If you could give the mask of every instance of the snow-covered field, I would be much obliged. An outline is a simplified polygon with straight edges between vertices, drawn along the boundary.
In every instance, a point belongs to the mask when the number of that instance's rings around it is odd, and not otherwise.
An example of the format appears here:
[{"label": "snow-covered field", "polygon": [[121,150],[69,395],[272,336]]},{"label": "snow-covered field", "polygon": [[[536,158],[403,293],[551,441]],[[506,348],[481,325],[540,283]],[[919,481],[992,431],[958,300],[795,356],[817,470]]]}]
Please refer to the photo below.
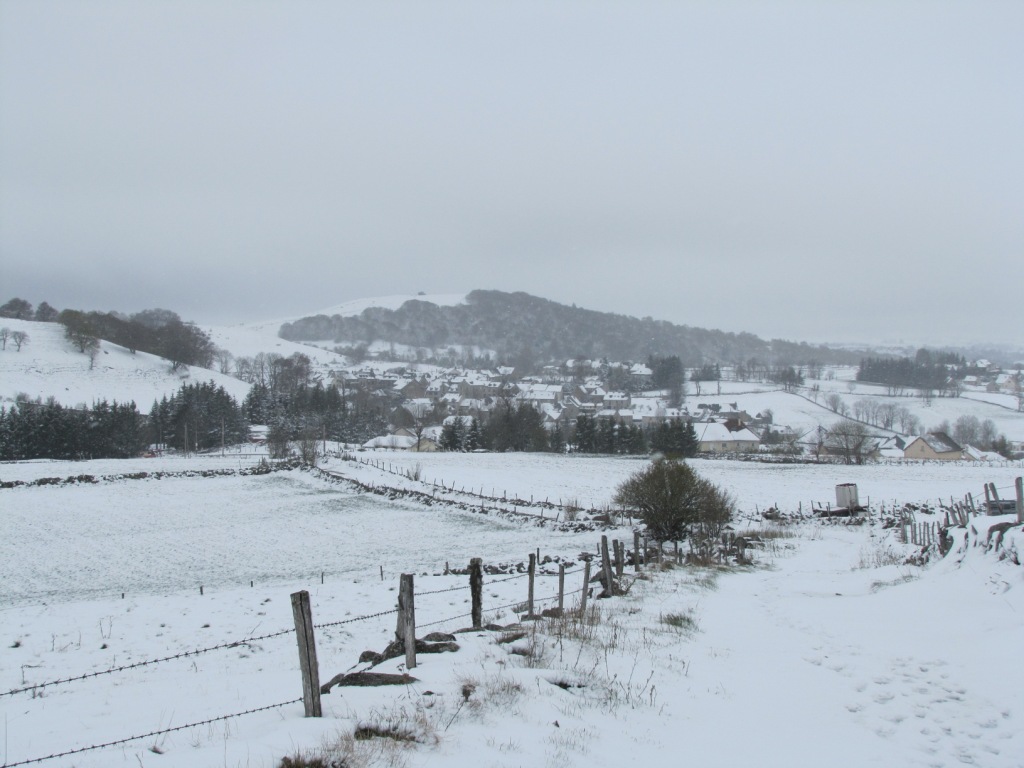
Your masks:
[{"label": "snow-covered field", "polygon": [[[669,570],[635,583],[626,597],[597,601],[602,618],[592,627],[556,623],[513,644],[497,645],[493,632],[458,635],[459,653],[420,657],[416,684],[380,689],[337,688],[324,698],[324,718],[303,719],[301,702],[223,720],[217,718],[302,697],[293,633],[0,698],[4,729],[0,764],[7,765],[193,723],[205,724],[42,762],[53,766],[276,766],[283,757],[341,740],[349,765],[470,766],[617,766],[643,763],[788,766],[1019,766],[1024,764],[1024,674],[1015,656],[1024,639],[1024,589],[1021,568],[973,546],[927,568],[898,564],[908,549],[875,524],[852,528],[804,522],[771,541],[754,568],[728,571]],[[355,667],[361,650],[381,650],[394,633],[394,614],[334,625],[394,608],[398,573],[417,572],[417,621],[423,632],[468,625],[466,577],[442,575],[444,563],[522,561],[530,551],[570,558],[594,547],[598,533],[560,533],[534,524],[370,494],[297,470],[257,476],[183,477],[0,489],[0,692],[290,629],[290,592],[310,590],[316,631],[321,681]],[[1010,488],[1021,469],[948,465],[844,467],[697,461],[697,470],[736,493],[742,510],[832,500],[836,482],[857,482],[862,500],[926,501],[979,492],[984,481]],[[395,471],[420,467],[423,479],[478,490],[606,505],[619,481],[643,465],[637,460],[453,454],[411,456],[395,453],[370,456]],[[4,481],[118,473],[237,468],[254,463],[251,456],[72,463],[40,462],[0,465]],[[487,576],[484,603],[488,617],[507,624],[516,618],[507,605],[526,599],[526,580]],[[424,485],[351,461],[332,460],[328,469],[367,483],[414,487]],[[389,739],[351,740],[359,724],[408,727],[423,743],[404,747]],[[555,578],[543,576],[536,592],[543,598],[555,593]],[[580,589],[580,572],[570,565],[568,590]],[[377,668],[397,672],[401,658]]]}]

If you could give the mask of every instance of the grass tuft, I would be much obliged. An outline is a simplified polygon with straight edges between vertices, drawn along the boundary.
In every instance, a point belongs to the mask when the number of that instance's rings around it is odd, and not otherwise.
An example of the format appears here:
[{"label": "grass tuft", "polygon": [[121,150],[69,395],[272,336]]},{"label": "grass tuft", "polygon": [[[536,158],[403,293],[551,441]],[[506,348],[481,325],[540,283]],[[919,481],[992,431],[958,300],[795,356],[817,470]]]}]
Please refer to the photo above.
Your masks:
[{"label": "grass tuft", "polygon": [[691,613],[669,613],[660,615],[661,623],[684,632],[694,632],[698,629],[696,621]]}]

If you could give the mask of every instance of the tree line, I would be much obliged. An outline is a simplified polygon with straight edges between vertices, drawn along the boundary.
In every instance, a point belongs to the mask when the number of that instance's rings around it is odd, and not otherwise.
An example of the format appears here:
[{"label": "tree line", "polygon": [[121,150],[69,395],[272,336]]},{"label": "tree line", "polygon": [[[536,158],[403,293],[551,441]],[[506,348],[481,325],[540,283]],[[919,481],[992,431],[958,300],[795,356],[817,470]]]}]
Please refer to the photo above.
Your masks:
[{"label": "tree line", "polygon": [[118,313],[86,312],[66,308],[58,314],[58,321],[65,327],[65,336],[81,351],[94,359],[101,339],[126,347],[132,354],[141,351],[168,359],[174,371],[186,365],[211,369],[217,349],[208,335],[193,323],[185,322],[173,311],[158,309],[146,310],[127,317]]},{"label": "tree line", "polygon": [[867,382],[885,385],[890,395],[900,395],[907,388],[932,391],[942,394],[959,394],[957,385],[967,367],[963,357],[950,353],[934,353],[926,349],[919,349],[914,359],[903,357],[866,357],[861,360],[856,377],[857,381]]},{"label": "tree line", "polygon": [[90,407],[78,409],[63,407],[51,398],[45,402],[20,399],[11,407],[0,409],[0,459],[7,461],[37,459],[79,460],[97,458],[127,458],[139,455],[146,441],[145,417],[138,412],[135,403],[123,403],[100,401]]},{"label": "tree line", "polygon": [[559,424],[549,431],[544,425],[542,414],[531,404],[511,401],[500,404],[483,426],[473,417],[452,417],[446,420],[439,437],[439,449],[447,451],[472,451],[476,450],[562,453],[569,451],[592,454],[619,455],[646,455],[652,451],[672,457],[693,457],[699,452],[699,440],[692,422],[675,419],[647,429],[619,418],[578,415],[574,426],[566,429]]}]

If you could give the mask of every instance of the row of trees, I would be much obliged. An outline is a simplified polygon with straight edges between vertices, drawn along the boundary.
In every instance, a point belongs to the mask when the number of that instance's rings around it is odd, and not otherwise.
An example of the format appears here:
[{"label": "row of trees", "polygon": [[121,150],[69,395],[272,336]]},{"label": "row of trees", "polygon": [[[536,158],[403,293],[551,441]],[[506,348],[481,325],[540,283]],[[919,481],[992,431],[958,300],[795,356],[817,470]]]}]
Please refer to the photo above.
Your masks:
[{"label": "row of trees", "polygon": [[52,398],[44,402],[21,398],[9,409],[0,410],[0,460],[49,459],[76,460],[98,458],[127,458],[137,456],[149,445],[186,451],[200,451],[246,441],[249,426],[241,406],[224,388],[211,383],[183,385],[178,392],[154,402],[148,418],[137,410],[136,404],[100,401],[89,407],[69,408],[59,404]]},{"label": "row of trees", "polygon": [[[947,356],[937,356],[921,349],[914,359],[905,357],[893,358],[878,358],[868,357],[861,360],[856,377],[857,381],[868,382],[885,385],[890,395],[901,395],[907,388],[936,391],[942,394],[958,394],[959,390],[956,386],[958,370]],[[963,363],[963,358],[955,358],[958,362]]]},{"label": "row of trees", "polygon": [[34,402],[22,399],[9,408],[0,410],[0,460],[52,459],[75,460],[98,458],[127,458],[138,455],[144,447],[146,439],[145,419],[138,411],[135,404],[101,401],[88,408],[77,409],[60,406],[52,398],[45,402]]},{"label": "row of trees", "polygon": [[496,451],[554,452],[559,453],[571,450],[583,453],[617,455],[646,455],[650,450],[672,457],[693,457],[699,452],[699,440],[692,423],[677,419],[647,430],[615,418],[597,418],[586,415],[578,416],[574,429],[566,433],[560,425],[549,431],[544,428],[542,415],[531,404],[510,402],[501,407],[485,425],[481,426],[474,417],[453,417],[444,422],[438,446],[445,451],[472,451],[480,449]]},{"label": "row of trees", "polygon": [[0,306],[0,318],[8,318],[22,320],[42,322],[56,322],[59,312],[45,301],[36,308],[26,300],[15,297]]},{"label": "row of trees", "polygon": [[147,434],[150,443],[163,447],[169,447],[187,452],[205,450],[226,445],[233,445],[245,441],[248,435],[248,423],[243,410],[235,398],[221,386],[209,383],[185,384],[173,395],[154,402],[150,414]]},{"label": "row of trees", "polygon": [[1009,447],[1007,437],[1003,434],[999,433],[995,423],[990,419],[981,420],[972,415],[964,415],[957,418],[953,425],[947,420],[935,426],[931,431],[946,433],[962,447],[969,445],[987,451],[993,451],[1009,455]]},{"label": "row of trees", "polygon": [[175,370],[183,366],[211,368],[217,350],[208,335],[192,323],[183,322],[177,314],[168,310],[154,309],[127,316],[114,313],[89,312],[67,309],[59,314],[58,319],[65,329],[65,335],[80,351],[94,358],[101,339],[123,346],[133,353],[141,351],[163,357],[169,361]]}]

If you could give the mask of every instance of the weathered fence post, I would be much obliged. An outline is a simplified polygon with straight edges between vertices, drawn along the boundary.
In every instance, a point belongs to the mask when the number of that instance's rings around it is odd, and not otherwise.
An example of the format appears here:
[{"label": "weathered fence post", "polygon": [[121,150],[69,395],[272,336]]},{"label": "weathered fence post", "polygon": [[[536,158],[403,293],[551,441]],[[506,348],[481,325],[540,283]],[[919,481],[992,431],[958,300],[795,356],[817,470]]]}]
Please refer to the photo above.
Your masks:
[{"label": "weathered fence post", "polygon": [[402,574],[400,578],[400,586],[398,604],[398,619],[396,633],[397,639],[404,644],[406,663],[406,669],[412,669],[416,667],[415,611],[414,606],[414,574]]},{"label": "weathered fence post", "polygon": [[580,607],[580,614],[581,618],[585,616],[589,589],[591,566],[590,560],[585,560],[584,563],[583,589],[581,594]]},{"label": "weathered fence post", "polygon": [[305,717],[322,717],[318,666],[309,593],[304,590],[290,595],[296,632],[303,688],[303,698]]},{"label": "weathered fence post", "polygon": [[608,543],[608,539],[606,535],[602,535],[600,548],[601,548],[602,567],[606,590],[608,596],[612,596],[615,594]]},{"label": "weathered fence post", "polygon": [[529,554],[528,577],[528,617],[534,617],[535,574],[537,561],[534,553]]},{"label": "weathered fence post", "polygon": [[625,544],[616,539],[614,542],[615,544],[616,558],[616,577],[621,581],[623,577],[625,561]]},{"label": "weathered fence post", "polygon": [[472,625],[474,629],[478,629],[482,627],[482,590],[483,586],[482,563],[482,558],[472,558],[469,566],[470,584],[472,604]]},{"label": "weathered fence post", "polygon": [[1018,477],[1014,482],[1014,488],[1017,493],[1017,522],[1024,522],[1024,477]]},{"label": "weathered fence post", "polygon": [[1024,523],[1024,478],[1018,476],[1015,481],[1016,504],[1017,523]]},{"label": "weathered fence post", "polygon": [[641,570],[640,547],[640,535],[639,531],[633,531],[634,555],[634,569],[635,573],[639,573]]},{"label": "weathered fence post", "polygon": [[558,600],[558,610],[560,615],[564,610],[564,591],[565,571],[565,567],[564,563],[559,563]]}]

